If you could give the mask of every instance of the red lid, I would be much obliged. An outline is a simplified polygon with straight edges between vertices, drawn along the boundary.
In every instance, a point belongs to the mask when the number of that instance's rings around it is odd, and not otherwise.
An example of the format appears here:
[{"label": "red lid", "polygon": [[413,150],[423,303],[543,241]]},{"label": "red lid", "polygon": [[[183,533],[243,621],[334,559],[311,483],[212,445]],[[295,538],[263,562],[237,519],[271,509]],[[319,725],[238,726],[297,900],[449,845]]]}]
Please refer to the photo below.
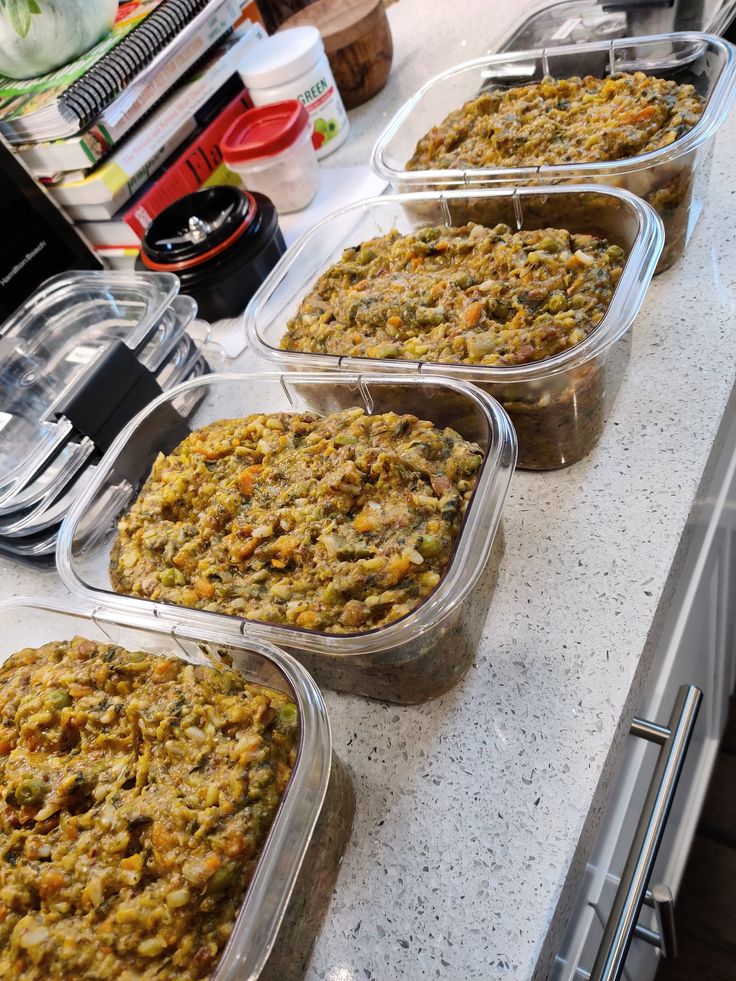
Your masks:
[{"label": "red lid", "polygon": [[235,120],[223,137],[221,143],[221,150],[226,163],[235,163],[273,156],[287,149],[309,127],[309,116],[303,105],[297,100],[287,100],[281,102],[249,109]]}]

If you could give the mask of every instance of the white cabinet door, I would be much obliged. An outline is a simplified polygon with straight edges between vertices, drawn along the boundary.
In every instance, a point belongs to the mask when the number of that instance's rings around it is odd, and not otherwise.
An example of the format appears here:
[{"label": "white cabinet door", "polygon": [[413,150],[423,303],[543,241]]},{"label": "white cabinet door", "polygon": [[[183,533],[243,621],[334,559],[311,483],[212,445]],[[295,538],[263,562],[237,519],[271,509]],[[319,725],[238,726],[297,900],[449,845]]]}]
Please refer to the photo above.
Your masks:
[{"label": "white cabinet door", "polygon": [[[665,882],[676,897],[727,717],[728,700],[736,681],[736,414],[731,412],[719,431],[712,457],[687,529],[687,546],[677,558],[670,576],[676,576],[669,607],[662,620],[654,657],[638,716],[666,724],[680,684],[694,684],[704,692],[702,705],[651,883]],[[587,870],[577,910],[556,963],[554,977],[564,981],[578,981],[592,966],[642,809],[657,757],[658,747],[630,736]],[[628,981],[650,981],[658,964],[658,951],[637,938],[632,943],[625,970]],[[644,908],[639,922],[652,929],[656,928],[652,911]]]},{"label": "white cabinet door", "polygon": [[[723,563],[730,561],[730,539],[724,536],[712,541],[708,559],[700,564],[698,579],[691,579],[668,644],[657,652],[655,665],[639,716],[666,725],[680,685],[694,684],[703,691],[704,697],[651,883],[664,882],[676,895],[710,776],[720,736],[721,715],[718,677],[722,669],[726,628],[726,609],[723,585]],[[639,738],[630,736],[592,857],[588,865],[585,888],[572,928],[556,968],[556,978],[573,981],[577,971],[591,970],[644,803],[659,751],[657,746]],[[649,981],[656,973],[659,955],[655,948],[641,940],[633,940],[624,973],[628,981]],[[645,907],[639,921],[645,926],[656,930],[653,912]]]}]

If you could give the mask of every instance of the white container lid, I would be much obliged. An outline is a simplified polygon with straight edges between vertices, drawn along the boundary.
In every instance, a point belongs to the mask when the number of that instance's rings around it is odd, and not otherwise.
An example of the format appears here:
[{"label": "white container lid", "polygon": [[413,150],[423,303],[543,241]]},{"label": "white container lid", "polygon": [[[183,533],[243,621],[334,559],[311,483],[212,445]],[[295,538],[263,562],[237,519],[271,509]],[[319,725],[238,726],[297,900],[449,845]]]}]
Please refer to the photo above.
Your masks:
[{"label": "white container lid", "polygon": [[300,26],[276,33],[253,47],[238,68],[239,74],[247,88],[262,88],[285,83],[305,73],[321,56],[325,49],[318,29],[313,26]]}]

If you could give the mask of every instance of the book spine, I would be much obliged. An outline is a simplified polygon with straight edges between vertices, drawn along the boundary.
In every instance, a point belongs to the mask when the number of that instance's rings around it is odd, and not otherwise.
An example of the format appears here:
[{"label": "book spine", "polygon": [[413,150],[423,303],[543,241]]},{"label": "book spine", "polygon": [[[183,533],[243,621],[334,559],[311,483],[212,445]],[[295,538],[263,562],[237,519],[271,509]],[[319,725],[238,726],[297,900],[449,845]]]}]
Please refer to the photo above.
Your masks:
[{"label": "book spine", "polygon": [[88,177],[77,182],[52,186],[48,189],[62,205],[104,204],[109,201],[120,207],[144,184],[147,179],[181,144],[196,128],[195,119],[191,118],[182,121],[168,137],[157,144],[144,161],[134,165],[128,165],[128,170],[116,162],[111,162],[103,166],[103,171],[91,182]]},{"label": "book spine", "polygon": [[123,41],[100,59],[98,63],[76,82],[71,85],[58,101],[62,117],[77,121],[80,127],[88,126],[112,100],[116,97],[138,72],[145,68],[166,45],[171,42],[196,15],[207,6],[209,0],[166,0],[142,21]]},{"label": "book spine", "polygon": [[143,193],[123,215],[123,219],[136,234],[142,238],[151,222],[171,203],[203,186],[222,163],[220,141],[233,121],[252,104],[244,92],[225,107],[220,114],[185,150],[150,188]]}]

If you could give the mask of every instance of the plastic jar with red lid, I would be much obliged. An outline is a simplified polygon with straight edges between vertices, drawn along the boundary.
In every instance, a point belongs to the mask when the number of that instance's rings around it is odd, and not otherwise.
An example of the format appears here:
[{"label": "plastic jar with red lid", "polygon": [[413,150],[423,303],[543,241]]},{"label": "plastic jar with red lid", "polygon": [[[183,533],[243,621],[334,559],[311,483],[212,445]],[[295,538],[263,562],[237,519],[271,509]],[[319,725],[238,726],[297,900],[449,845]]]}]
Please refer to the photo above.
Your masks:
[{"label": "plastic jar with red lid", "polygon": [[233,122],[221,141],[223,158],[228,168],[236,173],[248,190],[259,192],[271,199],[279,213],[286,213],[300,210],[308,205],[317,193],[320,176],[319,167],[312,141],[312,130],[308,112],[298,100],[287,100],[282,102],[250,109]]}]

